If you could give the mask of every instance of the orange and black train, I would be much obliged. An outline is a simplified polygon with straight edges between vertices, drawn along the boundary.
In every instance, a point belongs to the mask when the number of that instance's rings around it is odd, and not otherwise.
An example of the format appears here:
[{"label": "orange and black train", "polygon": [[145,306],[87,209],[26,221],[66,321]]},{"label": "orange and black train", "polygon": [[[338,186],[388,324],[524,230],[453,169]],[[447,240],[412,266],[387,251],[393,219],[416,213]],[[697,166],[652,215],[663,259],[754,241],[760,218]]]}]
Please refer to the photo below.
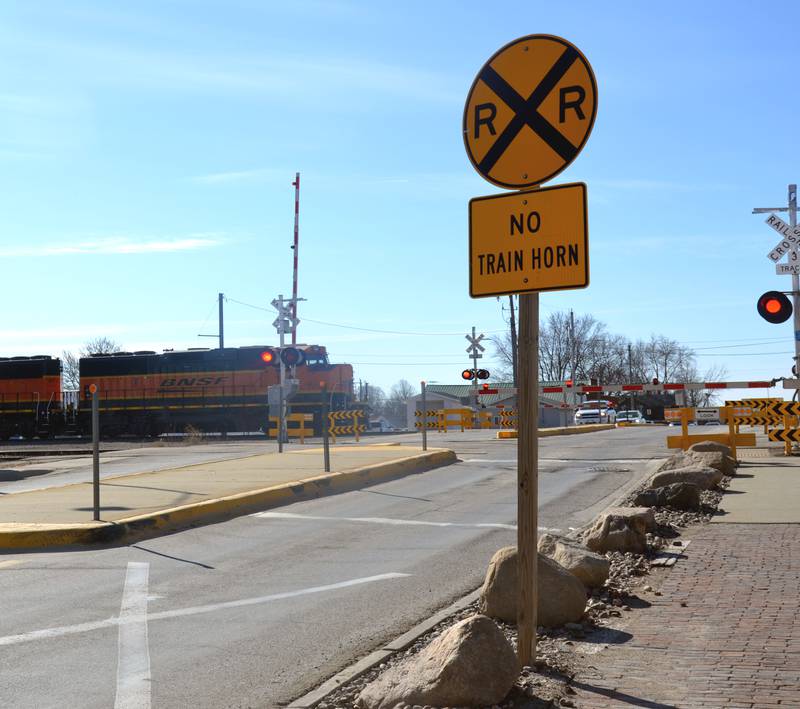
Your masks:
[{"label": "orange and black train", "polygon": [[279,356],[283,353],[294,366],[287,369],[287,376],[298,380],[298,389],[289,402],[292,413],[314,413],[314,428],[320,430],[323,404],[330,410],[346,409],[353,399],[353,370],[350,364],[330,364],[324,346],[298,345],[282,351],[266,346],[155,352],[143,351],[93,355],[79,360],[80,389],[76,392],[61,390],[61,360],[47,356],[0,358],[0,437],[6,439],[14,435],[48,437],[69,433],[87,435],[91,429],[91,385],[95,385],[98,391],[101,436],[106,437],[129,435],[140,437],[185,431],[189,426],[201,431],[232,432],[266,430],[269,415],[268,388],[279,383]]}]

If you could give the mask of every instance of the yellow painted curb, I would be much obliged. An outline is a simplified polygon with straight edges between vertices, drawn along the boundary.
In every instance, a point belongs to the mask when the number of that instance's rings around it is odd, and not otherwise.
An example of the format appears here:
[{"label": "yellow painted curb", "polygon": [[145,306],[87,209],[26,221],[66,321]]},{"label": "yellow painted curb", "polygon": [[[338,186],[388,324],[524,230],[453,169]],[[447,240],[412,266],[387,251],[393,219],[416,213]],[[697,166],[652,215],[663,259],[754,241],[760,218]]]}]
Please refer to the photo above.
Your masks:
[{"label": "yellow painted curb", "polygon": [[[615,424],[588,424],[577,426],[539,429],[538,436],[540,438],[563,435],[571,435],[615,429]],[[501,430],[496,433],[497,439],[513,439],[518,437],[516,430],[509,430],[505,431]]]},{"label": "yellow painted curb", "polygon": [[239,516],[305,500],[356,489],[457,462],[454,451],[446,449],[435,449],[400,459],[353,469],[338,473],[326,474],[256,490],[204,501],[110,522],[54,525],[28,523],[0,524],[0,551],[78,545],[128,542],[204,524],[219,522]]}]

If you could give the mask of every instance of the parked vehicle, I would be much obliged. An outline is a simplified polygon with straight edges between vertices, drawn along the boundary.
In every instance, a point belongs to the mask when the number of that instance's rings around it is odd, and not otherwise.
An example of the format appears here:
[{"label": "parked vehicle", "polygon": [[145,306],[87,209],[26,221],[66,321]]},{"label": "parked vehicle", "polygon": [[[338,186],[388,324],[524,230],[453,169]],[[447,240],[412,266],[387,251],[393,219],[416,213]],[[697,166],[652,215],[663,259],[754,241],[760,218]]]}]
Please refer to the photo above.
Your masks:
[{"label": "parked vehicle", "polygon": [[641,412],[637,410],[626,410],[617,412],[616,418],[616,422],[619,423],[625,422],[635,424],[642,424],[646,422]]},{"label": "parked vehicle", "polygon": [[613,402],[606,400],[592,400],[580,404],[575,412],[574,421],[576,425],[586,424],[615,423],[616,419],[616,413]]}]

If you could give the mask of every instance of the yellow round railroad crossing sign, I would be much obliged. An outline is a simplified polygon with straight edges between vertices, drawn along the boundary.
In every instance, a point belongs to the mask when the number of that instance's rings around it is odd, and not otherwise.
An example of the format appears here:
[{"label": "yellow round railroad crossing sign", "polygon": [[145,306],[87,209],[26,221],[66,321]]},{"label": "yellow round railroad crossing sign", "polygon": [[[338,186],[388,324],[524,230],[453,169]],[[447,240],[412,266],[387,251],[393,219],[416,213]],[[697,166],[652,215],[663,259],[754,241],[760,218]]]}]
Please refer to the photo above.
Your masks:
[{"label": "yellow round railroad crossing sign", "polygon": [[467,153],[474,167],[485,179],[501,187],[516,189],[538,185],[556,176],[573,161],[588,139],[595,120],[597,104],[596,80],[588,61],[576,47],[564,39],[549,35],[528,35],[511,42],[494,54],[480,70],[468,94],[463,116],[463,135]]}]

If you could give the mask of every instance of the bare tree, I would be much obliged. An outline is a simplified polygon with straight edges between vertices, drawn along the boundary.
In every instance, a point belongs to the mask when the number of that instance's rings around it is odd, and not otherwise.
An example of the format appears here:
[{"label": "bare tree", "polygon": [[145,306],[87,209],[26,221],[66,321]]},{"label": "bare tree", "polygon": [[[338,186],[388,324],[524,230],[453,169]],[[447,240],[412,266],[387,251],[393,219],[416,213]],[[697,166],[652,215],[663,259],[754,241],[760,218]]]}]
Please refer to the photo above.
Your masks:
[{"label": "bare tree", "polygon": [[490,337],[490,341],[494,347],[494,355],[497,363],[492,372],[493,378],[498,380],[513,381],[513,356],[512,341],[510,332],[505,332],[503,335]]},{"label": "bare tree", "polygon": [[81,356],[85,357],[94,354],[110,354],[121,350],[122,345],[111,338],[100,336],[87,341],[81,349]]},{"label": "bare tree", "polygon": [[365,396],[367,408],[368,408],[371,415],[381,415],[383,412],[386,405],[386,395],[382,388],[377,386],[367,385]]},{"label": "bare tree", "polygon": [[72,352],[66,351],[62,351],[61,364],[62,370],[61,374],[62,382],[62,389],[67,390],[75,390],[79,388],[79,357]]},{"label": "bare tree", "polygon": [[405,425],[406,417],[406,403],[408,399],[416,393],[416,389],[405,379],[401,379],[391,387],[390,392],[383,409],[383,415],[394,425],[401,427]]},{"label": "bare tree", "polygon": [[86,357],[95,354],[108,354],[119,351],[122,346],[111,338],[101,336],[89,340],[85,342],[80,351],[79,355],[69,351],[64,350],[62,353],[62,388],[66,390],[74,390],[79,388],[80,381],[79,372],[79,361],[80,357]]}]

